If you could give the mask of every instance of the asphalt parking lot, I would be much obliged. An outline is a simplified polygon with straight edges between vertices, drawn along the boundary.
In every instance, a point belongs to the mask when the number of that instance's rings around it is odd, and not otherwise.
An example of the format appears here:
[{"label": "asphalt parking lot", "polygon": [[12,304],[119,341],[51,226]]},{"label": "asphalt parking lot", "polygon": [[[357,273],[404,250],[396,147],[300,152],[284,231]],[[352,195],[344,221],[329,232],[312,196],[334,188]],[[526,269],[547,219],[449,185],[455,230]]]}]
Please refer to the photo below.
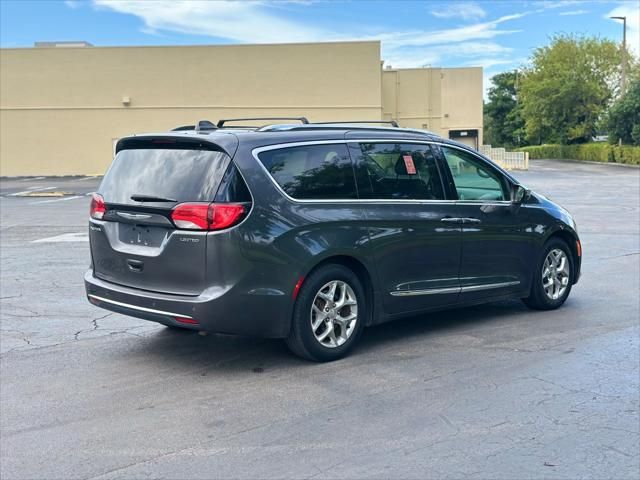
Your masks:
[{"label": "asphalt parking lot", "polygon": [[[1,250],[0,305],[0,478],[48,478],[605,478],[628,479],[640,477],[640,168],[537,160],[528,172],[515,173],[524,183],[566,206],[578,220],[584,253],[582,278],[564,307],[554,312],[532,312],[516,301],[421,316],[368,329],[361,345],[350,358],[329,364],[311,364],[291,356],[280,341],[170,331],[161,326],[97,309],[86,301],[81,278],[90,260],[86,232],[89,193],[95,189],[98,179],[87,177],[59,179],[5,179],[0,182]],[[65,197],[20,196],[19,192],[65,191]]]}]

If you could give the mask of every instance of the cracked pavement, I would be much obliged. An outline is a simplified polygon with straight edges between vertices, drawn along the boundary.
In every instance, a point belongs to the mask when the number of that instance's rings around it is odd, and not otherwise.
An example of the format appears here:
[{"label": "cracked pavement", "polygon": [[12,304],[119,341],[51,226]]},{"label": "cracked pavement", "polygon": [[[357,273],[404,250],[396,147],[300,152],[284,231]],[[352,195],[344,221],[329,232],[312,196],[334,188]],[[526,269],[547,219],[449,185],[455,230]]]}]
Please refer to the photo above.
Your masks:
[{"label": "cracked pavement", "polygon": [[[515,172],[524,183],[566,206],[577,218],[584,249],[583,277],[564,307],[554,312],[531,312],[518,302],[505,302],[421,316],[369,329],[351,358],[317,366],[292,357],[280,341],[170,331],[159,325],[100,310],[86,301],[81,278],[89,262],[88,245],[79,235],[63,241],[32,241],[85,232],[88,200],[84,195],[96,188],[96,179],[3,179],[0,183],[0,478],[64,478],[110,479],[121,478],[599,478],[636,479],[640,472],[640,169],[566,162],[534,161],[529,172]],[[49,203],[5,195],[50,184],[84,197]]]}]

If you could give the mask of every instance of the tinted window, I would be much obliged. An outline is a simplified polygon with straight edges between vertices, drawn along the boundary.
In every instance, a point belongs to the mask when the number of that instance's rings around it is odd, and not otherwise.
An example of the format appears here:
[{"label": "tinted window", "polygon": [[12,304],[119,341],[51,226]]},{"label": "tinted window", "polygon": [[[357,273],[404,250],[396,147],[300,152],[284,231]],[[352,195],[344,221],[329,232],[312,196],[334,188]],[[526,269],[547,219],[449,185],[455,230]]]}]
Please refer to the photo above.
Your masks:
[{"label": "tinted window", "polygon": [[488,201],[502,200],[506,199],[503,188],[503,185],[499,177],[479,160],[469,153],[457,149],[441,147],[452,174],[458,197],[461,200],[484,200]]},{"label": "tinted window", "polygon": [[259,154],[259,159],[278,184],[289,196],[299,199],[353,199],[357,198],[353,169],[346,146],[342,144],[312,145],[265,151]]},{"label": "tinted window", "polygon": [[251,202],[251,195],[246,184],[243,179],[234,163],[232,162],[226,172],[222,180],[214,201],[218,202]]},{"label": "tinted window", "polygon": [[379,199],[403,199],[436,200],[444,199],[443,187],[438,171],[435,159],[429,145],[399,143],[361,143],[359,147],[358,178],[361,197]]},{"label": "tinted window", "polygon": [[133,195],[143,195],[173,199],[179,202],[194,201],[212,201],[230,159],[224,152],[203,150],[147,149],[121,150],[116,156],[98,190],[107,203],[126,204],[138,204],[129,198]]}]

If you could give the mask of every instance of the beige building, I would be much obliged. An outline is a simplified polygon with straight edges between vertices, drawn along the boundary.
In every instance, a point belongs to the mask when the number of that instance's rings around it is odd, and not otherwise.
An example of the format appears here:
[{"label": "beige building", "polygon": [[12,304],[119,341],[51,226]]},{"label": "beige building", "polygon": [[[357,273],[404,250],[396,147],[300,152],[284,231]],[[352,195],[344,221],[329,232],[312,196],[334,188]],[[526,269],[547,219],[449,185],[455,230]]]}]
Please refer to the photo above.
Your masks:
[{"label": "beige building", "polygon": [[383,119],[388,120],[394,119],[402,126],[430,130],[448,138],[452,138],[478,149],[482,144],[483,108],[483,79],[482,68],[473,67],[469,68],[430,68],[400,69],[384,68],[382,78],[382,93]]},{"label": "beige building", "polygon": [[395,119],[403,126],[431,129],[449,138],[451,134],[474,144],[482,137],[482,72],[481,68],[381,70],[380,43],[375,41],[305,44],[198,46],[174,47],[95,47],[79,42],[38,44],[37,48],[0,49],[0,176],[98,174],[104,172],[112,158],[114,141],[134,132],[165,131],[180,125],[193,124],[201,119],[262,116],[307,116],[311,121]]}]

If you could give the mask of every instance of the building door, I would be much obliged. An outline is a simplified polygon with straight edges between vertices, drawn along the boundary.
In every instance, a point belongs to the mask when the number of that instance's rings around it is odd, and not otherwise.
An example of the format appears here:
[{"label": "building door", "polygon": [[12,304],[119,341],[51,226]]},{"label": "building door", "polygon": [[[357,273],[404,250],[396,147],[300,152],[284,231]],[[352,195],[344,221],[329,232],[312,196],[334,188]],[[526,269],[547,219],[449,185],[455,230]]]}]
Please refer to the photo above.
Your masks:
[{"label": "building door", "polygon": [[468,130],[449,130],[449,138],[453,140],[457,141],[477,150],[479,148],[478,141],[478,129],[470,129]]}]

